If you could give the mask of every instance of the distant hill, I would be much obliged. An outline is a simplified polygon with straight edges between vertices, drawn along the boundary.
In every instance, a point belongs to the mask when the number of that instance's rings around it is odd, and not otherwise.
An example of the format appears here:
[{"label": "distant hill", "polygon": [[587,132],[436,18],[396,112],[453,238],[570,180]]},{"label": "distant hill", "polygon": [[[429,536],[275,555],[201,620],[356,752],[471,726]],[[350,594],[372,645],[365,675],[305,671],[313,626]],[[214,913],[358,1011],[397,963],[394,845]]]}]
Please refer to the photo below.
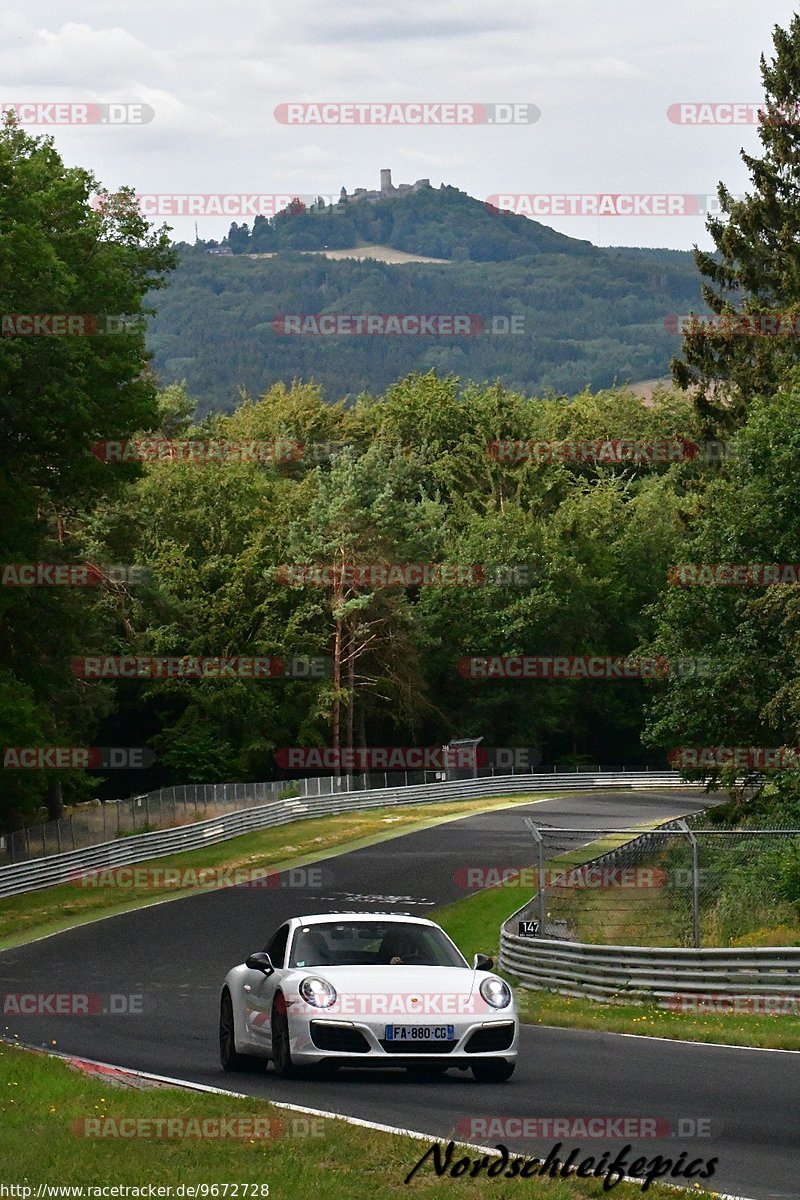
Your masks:
[{"label": "distant hill", "polygon": [[506,261],[533,253],[593,253],[592,244],[571,238],[525,217],[498,211],[453,187],[444,185],[374,199],[341,199],[335,206],[321,202],[308,206],[298,199],[273,218],[255,217],[252,228],[234,223],[221,244],[236,253],[268,253],[283,250],[334,250],[380,244],[416,255],[477,262]]},{"label": "distant hill", "polygon": [[[298,205],[272,219],[256,217],[253,227],[233,225],[223,243],[180,244],[180,264],[166,289],[152,297],[158,309],[149,338],[158,371],[165,383],[186,377],[192,393],[201,398],[201,411],[232,408],[241,387],[257,395],[278,380],[315,379],[331,400],[365,391],[379,392],[408,371],[436,369],[480,381],[497,379],[528,394],[550,390],[571,395],[585,387],[663,378],[680,341],[663,325],[668,314],[702,310],[697,272],[690,252],[596,247],[521,216],[500,214],[455,188],[442,186],[397,196],[308,208]],[[285,314],[472,314],[483,321],[473,323],[468,336],[286,333],[280,319]],[[385,262],[392,251],[446,262]],[[324,255],[353,249],[359,258]],[[506,332],[513,317],[520,332]]]}]

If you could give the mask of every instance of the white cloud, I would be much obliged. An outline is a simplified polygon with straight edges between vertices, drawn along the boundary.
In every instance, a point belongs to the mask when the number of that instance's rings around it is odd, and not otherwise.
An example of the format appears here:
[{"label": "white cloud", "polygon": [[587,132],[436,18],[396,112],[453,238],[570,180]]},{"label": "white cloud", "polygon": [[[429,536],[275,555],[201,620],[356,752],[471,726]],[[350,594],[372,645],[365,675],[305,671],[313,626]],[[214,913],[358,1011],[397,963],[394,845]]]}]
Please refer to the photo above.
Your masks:
[{"label": "white cloud", "polygon": [[[763,50],[770,57],[772,26],[789,24],[796,6],[789,0],[756,7],[751,0],[675,0],[667,7],[622,0],[611,6],[581,0],[559,7],[543,0],[509,0],[490,6],[483,0],[337,0],[307,0],[295,5],[220,4],[205,0],[165,5],[162,0],[77,0],[66,22],[62,0],[6,0],[0,18],[0,100],[139,101],[153,105],[156,119],[144,127],[50,129],[67,161],[87,166],[111,186],[127,181],[142,191],[328,191],[375,184],[379,167],[391,166],[403,181],[422,175],[454,184],[480,198],[502,191],[568,192],[631,191],[712,192],[720,178],[740,192],[748,181],[737,150],[759,146],[752,127],[690,129],[669,124],[668,104],[685,99],[752,100],[760,96],[758,57]],[[453,128],[299,127],[277,124],[273,109],[284,100],[526,101],[538,105],[543,117],[533,126]],[[706,240],[702,219],[551,219],[555,228],[603,243],[688,246]]]}]

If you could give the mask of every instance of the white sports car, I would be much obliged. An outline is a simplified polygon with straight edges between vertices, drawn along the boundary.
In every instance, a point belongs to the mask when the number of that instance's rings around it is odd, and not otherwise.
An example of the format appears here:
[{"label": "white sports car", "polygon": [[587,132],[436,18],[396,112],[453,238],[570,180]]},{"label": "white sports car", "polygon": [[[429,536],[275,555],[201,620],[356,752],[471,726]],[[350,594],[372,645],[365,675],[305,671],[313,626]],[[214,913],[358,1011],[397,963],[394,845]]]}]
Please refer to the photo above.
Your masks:
[{"label": "white sports car", "polygon": [[517,1057],[518,1020],[511,988],[492,973],[492,959],[477,954],[471,967],[443,930],[430,920],[394,914],[356,913],[293,917],[280,927],[263,952],[255,953],[225,976],[220,1003],[220,1057],[225,1071],[245,1070],[271,1060],[278,1075],[289,1076],[294,1068],[324,1064],[326,1068],[363,1066],[402,1067],[416,1075],[431,1076],[451,1068],[471,1069],[477,1081],[500,1082],[511,1078]]}]

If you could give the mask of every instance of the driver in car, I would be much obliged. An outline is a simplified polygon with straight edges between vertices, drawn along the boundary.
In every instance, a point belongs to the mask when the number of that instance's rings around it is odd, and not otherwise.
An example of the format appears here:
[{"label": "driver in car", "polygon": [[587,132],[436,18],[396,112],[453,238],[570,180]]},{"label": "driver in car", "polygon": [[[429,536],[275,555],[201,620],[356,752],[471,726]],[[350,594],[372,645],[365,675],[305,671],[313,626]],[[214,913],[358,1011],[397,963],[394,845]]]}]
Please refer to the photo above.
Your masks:
[{"label": "driver in car", "polygon": [[419,964],[422,960],[421,948],[417,939],[405,932],[392,934],[391,940],[388,939],[382,948],[382,958],[392,965],[402,965]]}]

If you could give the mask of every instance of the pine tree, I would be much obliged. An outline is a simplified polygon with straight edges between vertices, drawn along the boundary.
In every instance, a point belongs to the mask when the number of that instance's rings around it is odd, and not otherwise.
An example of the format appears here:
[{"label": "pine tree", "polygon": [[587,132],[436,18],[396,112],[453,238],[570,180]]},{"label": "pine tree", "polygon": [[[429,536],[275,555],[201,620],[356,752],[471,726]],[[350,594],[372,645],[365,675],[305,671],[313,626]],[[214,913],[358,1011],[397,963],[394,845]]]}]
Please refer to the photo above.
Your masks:
[{"label": "pine tree", "polygon": [[788,30],[774,27],[775,57],[769,65],[762,54],[760,64],[766,100],[761,110],[759,137],[765,152],[760,158],[741,152],[754,186],[742,199],[735,199],[722,182],[717,188],[722,216],[710,216],[706,225],[717,249],[713,254],[695,248],[695,260],[703,277],[702,298],[721,322],[700,318],[685,330],[681,357],[672,361],[672,373],[677,384],[692,391],[708,437],[731,431],[741,424],[753,395],[773,393],[789,369],[800,363],[800,246],[800,16],[794,17]]}]

